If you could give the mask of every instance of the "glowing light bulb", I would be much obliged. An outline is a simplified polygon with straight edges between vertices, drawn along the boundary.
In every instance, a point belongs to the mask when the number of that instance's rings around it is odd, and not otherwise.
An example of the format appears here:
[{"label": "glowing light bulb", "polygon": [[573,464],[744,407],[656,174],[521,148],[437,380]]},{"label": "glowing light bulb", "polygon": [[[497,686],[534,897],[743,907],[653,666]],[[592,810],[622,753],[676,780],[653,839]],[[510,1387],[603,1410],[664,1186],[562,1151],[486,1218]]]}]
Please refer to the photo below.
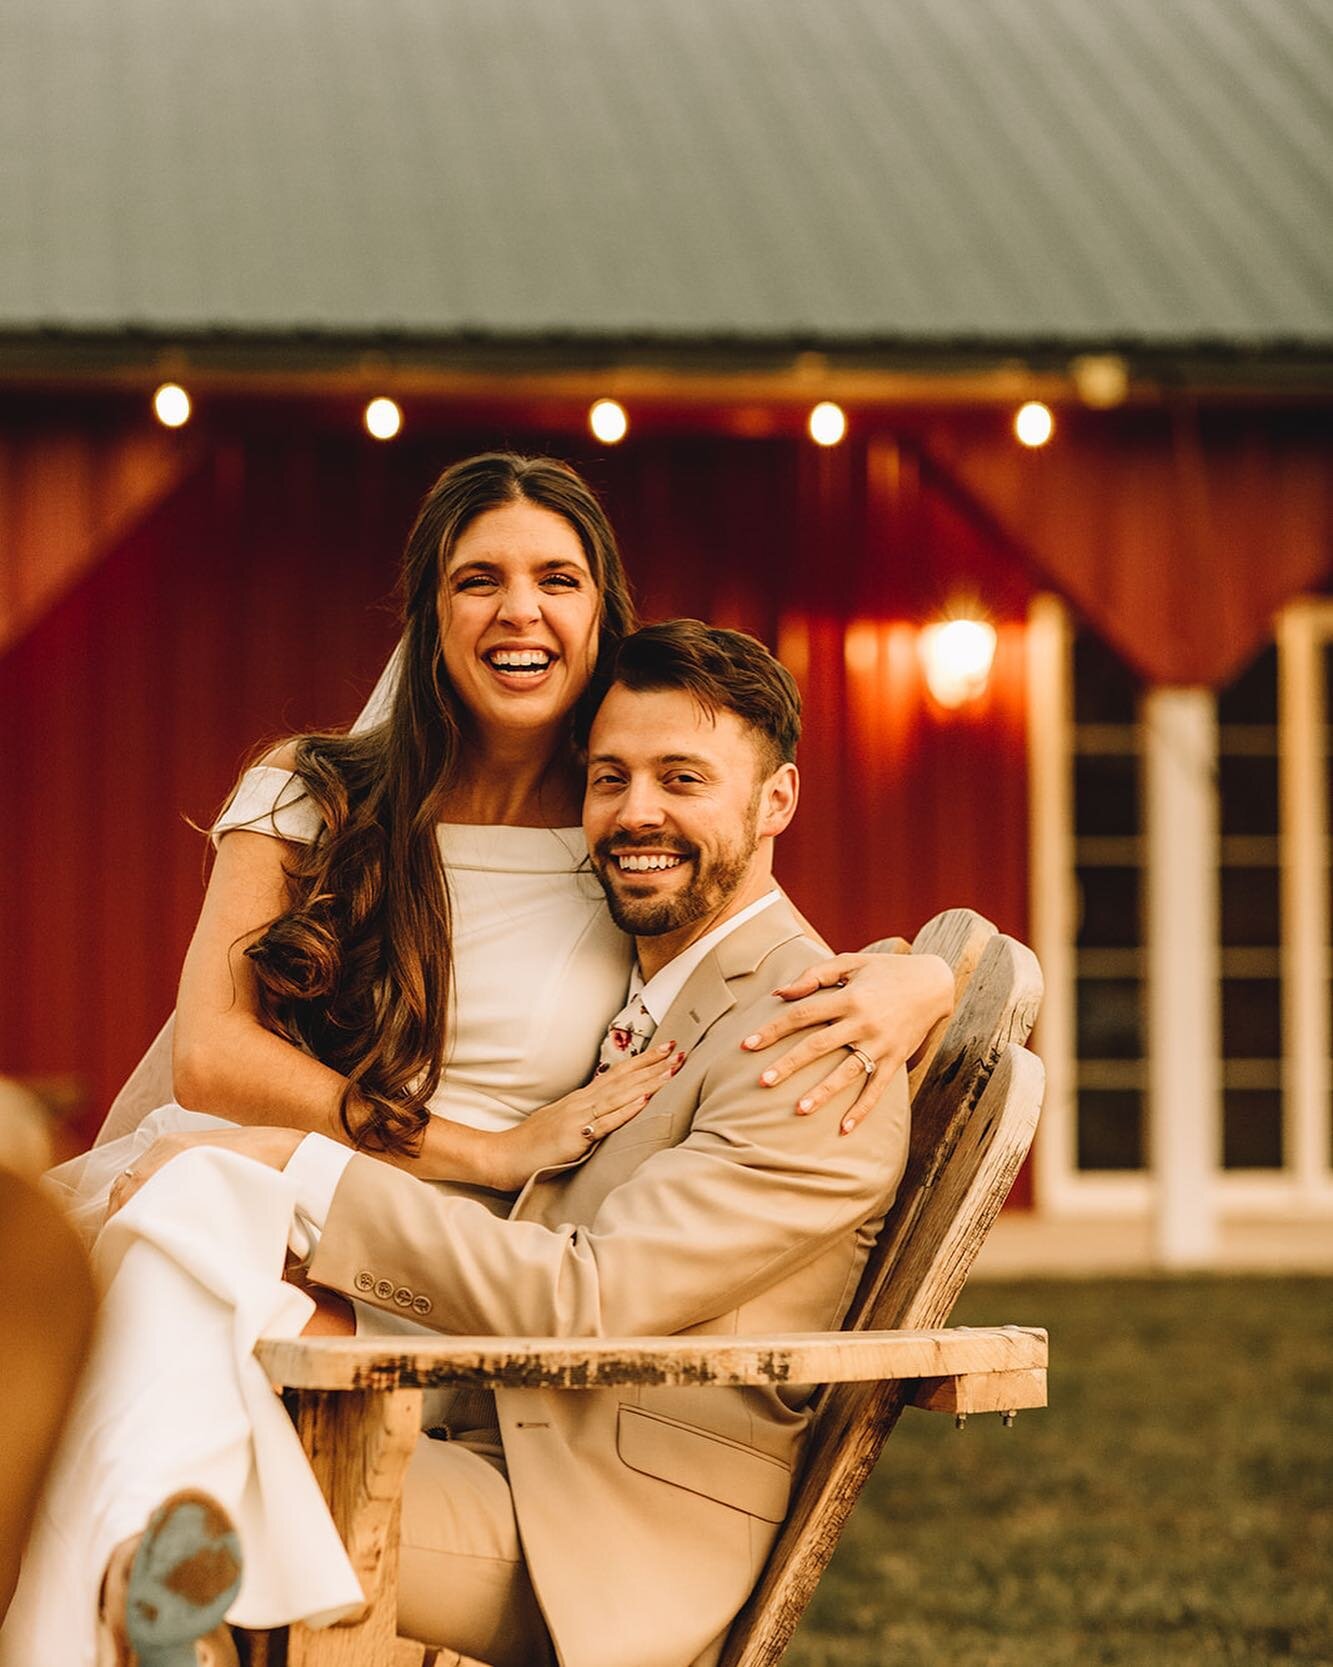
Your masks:
[{"label": "glowing light bulb", "polygon": [[1124,358],[1117,355],[1084,355],[1074,359],[1071,364],[1071,373],[1078,396],[1084,404],[1093,409],[1102,410],[1111,409],[1123,403],[1128,395],[1129,383],[1128,367]]},{"label": "glowing light bulb", "polygon": [[1049,407],[1039,401],[1029,401],[1020,407],[1014,418],[1014,432],[1021,443],[1029,447],[1040,447],[1049,441],[1054,431],[1054,417]]},{"label": "glowing light bulb", "polygon": [[629,422],[626,410],[618,401],[608,398],[596,400],[588,412],[589,427],[595,438],[605,444],[612,445],[619,443],[628,432]]},{"label": "glowing light bulb", "polygon": [[180,428],[190,419],[192,405],[188,393],[179,384],[167,382],[159,386],[153,396],[153,410],[158,421],[169,428]]},{"label": "glowing light bulb", "polygon": [[394,400],[385,396],[380,396],[370,400],[365,407],[363,418],[365,428],[372,437],[385,442],[396,437],[402,428],[403,416],[401,408]]},{"label": "glowing light bulb", "polygon": [[987,622],[965,619],[955,619],[928,625],[920,633],[919,648],[926,681],[931,694],[940,706],[952,710],[983,694],[989,681],[997,640],[995,628]]},{"label": "glowing light bulb", "polygon": [[831,401],[822,401],[813,407],[809,415],[807,427],[811,438],[819,445],[828,447],[838,444],[845,436],[847,429],[847,419],[843,408]]}]

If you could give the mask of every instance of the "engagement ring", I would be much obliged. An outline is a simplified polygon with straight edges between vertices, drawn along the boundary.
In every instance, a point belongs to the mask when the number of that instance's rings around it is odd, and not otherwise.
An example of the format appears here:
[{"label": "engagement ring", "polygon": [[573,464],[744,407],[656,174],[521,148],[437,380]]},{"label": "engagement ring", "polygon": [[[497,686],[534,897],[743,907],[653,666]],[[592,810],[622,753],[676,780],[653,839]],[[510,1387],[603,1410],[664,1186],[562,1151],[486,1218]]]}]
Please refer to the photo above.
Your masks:
[{"label": "engagement ring", "polygon": [[849,1051],[858,1061],[862,1067],[867,1078],[874,1075],[877,1069],[877,1062],[859,1046],[852,1044],[848,1044]]}]

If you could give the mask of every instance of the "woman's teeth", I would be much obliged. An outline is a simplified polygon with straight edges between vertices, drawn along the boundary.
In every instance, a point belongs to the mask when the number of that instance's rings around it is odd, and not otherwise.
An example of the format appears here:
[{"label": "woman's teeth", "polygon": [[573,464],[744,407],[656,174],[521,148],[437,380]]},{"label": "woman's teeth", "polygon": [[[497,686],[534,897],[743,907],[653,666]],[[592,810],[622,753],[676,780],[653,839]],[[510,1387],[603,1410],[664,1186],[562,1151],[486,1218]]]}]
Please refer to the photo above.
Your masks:
[{"label": "woman's teeth", "polygon": [[493,651],[487,658],[494,669],[510,672],[540,672],[546,670],[552,662],[552,656],[544,650],[503,650]]},{"label": "woman's teeth", "polygon": [[682,857],[675,855],[619,855],[616,859],[621,872],[641,872],[673,868],[683,861]]}]

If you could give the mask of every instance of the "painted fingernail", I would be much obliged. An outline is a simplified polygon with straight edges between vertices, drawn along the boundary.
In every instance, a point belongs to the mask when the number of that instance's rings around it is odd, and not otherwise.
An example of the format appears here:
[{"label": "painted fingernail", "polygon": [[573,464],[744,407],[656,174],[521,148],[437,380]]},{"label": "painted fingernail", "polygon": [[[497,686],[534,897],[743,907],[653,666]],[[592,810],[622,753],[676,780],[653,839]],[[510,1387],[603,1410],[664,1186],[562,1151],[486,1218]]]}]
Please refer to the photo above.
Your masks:
[{"label": "painted fingernail", "polygon": [[814,1103],[811,1098],[807,1097],[798,1101],[797,1109],[800,1114],[807,1114],[814,1109]]},{"label": "painted fingernail", "polygon": [[742,1048],[751,1049],[758,1047],[761,1039],[758,1034],[752,1034],[744,1039],[742,1043]]},{"label": "painted fingernail", "polygon": [[770,1068],[761,1073],[760,1082],[766,1086],[772,1086],[777,1080],[777,1073],[775,1069]]},{"label": "painted fingernail", "polygon": [[609,1064],[605,1063],[599,1063],[594,1074],[599,1075],[605,1073],[610,1069]]},{"label": "painted fingernail", "polygon": [[677,1067],[683,1064],[686,1057],[685,1051],[682,1051],[677,1054],[675,1063]]},{"label": "painted fingernail", "polygon": [[848,1134],[852,1132],[856,1126],[855,1121],[849,1117],[844,1119],[841,1125],[841,1134]]}]

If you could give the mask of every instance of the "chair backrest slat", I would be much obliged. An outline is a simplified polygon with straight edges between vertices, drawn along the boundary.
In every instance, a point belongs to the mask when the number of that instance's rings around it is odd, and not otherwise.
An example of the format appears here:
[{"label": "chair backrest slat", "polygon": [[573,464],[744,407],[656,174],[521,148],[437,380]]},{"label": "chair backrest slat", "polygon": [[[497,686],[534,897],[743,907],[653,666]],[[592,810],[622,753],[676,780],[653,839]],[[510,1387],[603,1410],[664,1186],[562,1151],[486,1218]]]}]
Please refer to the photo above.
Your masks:
[{"label": "chair backrest slat", "polygon": [[[907,1168],[846,1323],[849,1330],[943,1325],[1031,1144],[1045,1078],[1039,1060],[1023,1048],[1042,993],[1039,969],[1031,952],[970,911],[956,909],[926,924],[913,951],[940,953],[953,965],[960,994],[953,1016],[935,1041],[913,1097],[913,1123]],[[780,1659],[904,1402],[898,1385],[850,1384],[822,1391],[802,1475],[791,1510],[754,1594],[730,1632],[720,1667],[769,1667]]]}]

